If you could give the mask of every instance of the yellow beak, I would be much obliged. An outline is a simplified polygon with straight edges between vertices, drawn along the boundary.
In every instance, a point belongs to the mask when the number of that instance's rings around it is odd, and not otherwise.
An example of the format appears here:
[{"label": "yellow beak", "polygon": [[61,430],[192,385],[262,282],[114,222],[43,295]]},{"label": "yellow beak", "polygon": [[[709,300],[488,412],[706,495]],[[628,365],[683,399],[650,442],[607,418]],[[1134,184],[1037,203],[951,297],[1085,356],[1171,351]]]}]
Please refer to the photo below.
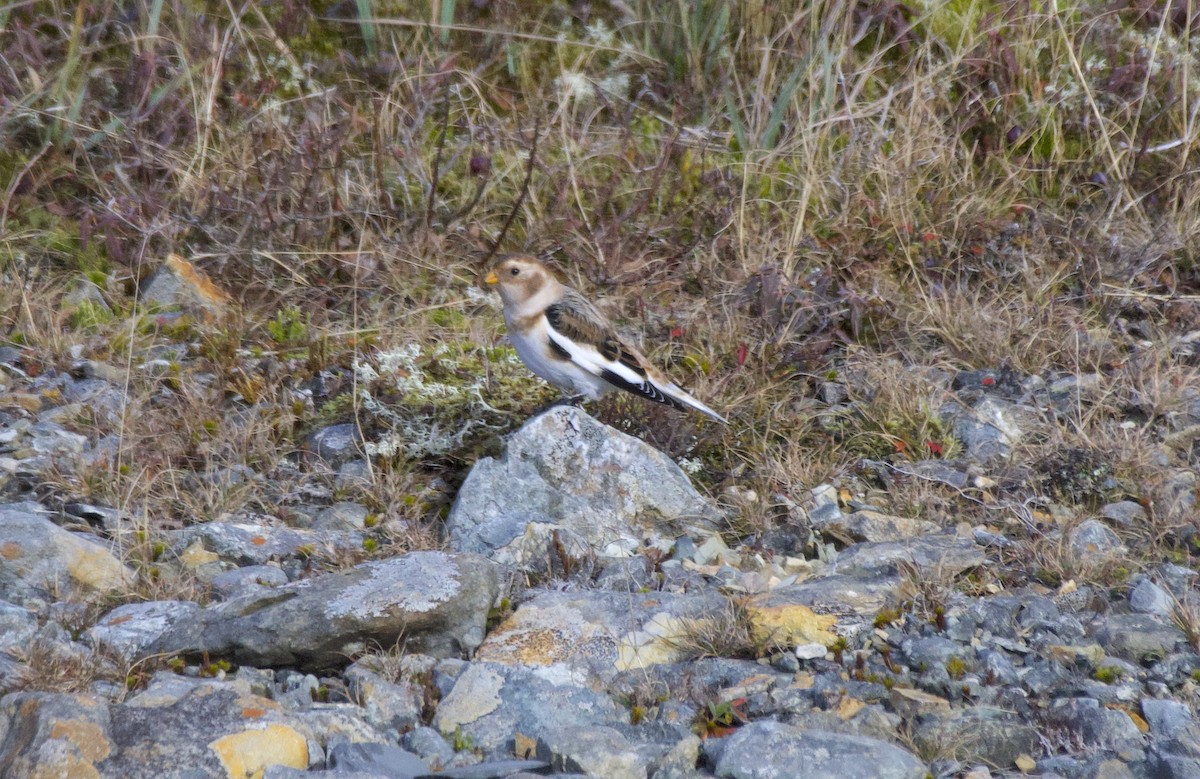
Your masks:
[{"label": "yellow beak", "polygon": [[499,280],[494,270],[488,273],[484,280],[488,285],[497,284]]}]

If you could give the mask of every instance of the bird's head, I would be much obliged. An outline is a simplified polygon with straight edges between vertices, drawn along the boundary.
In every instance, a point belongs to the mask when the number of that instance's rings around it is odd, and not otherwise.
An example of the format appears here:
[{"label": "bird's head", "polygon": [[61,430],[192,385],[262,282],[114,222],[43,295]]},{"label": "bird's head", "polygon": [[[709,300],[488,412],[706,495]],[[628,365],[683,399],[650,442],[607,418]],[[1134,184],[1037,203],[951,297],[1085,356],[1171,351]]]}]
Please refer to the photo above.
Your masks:
[{"label": "bird's head", "polygon": [[502,259],[495,264],[484,280],[489,285],[497,288],[506,306],[518,306],[532,299],[554,281],[553,277],[543,264],[531,257],[523,255],[514,255]]}]

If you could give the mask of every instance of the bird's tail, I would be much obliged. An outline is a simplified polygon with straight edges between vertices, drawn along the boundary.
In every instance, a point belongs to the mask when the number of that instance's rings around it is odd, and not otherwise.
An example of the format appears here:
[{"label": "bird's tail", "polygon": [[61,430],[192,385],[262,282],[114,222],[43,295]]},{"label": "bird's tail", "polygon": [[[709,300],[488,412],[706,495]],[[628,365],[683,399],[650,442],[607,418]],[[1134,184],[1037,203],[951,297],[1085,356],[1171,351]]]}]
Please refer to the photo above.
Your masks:
[{"label": "bird's tail", "polygon": [[728,424],[728,420],[672,382],[658,387],[671,405],[680,410],[686,410],[690,409],[698,411],[723,424]]}]

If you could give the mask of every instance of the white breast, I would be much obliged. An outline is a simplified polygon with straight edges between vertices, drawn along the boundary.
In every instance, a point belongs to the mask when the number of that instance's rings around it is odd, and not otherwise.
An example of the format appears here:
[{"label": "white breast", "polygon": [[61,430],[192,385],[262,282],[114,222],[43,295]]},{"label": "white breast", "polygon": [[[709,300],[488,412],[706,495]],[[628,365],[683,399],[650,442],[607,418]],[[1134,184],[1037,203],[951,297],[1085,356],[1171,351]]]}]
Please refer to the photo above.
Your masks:
[{"label": "white breast", "polygon": [[559,359],[551,352],[545,318],[538,319],[536,325],[525,331],[518,331],[505,313],[510,341],[524,363],[533,373],[570,394],[581,395],[594,399],[598,398],[611,388],[609,384],[571,361]]}]

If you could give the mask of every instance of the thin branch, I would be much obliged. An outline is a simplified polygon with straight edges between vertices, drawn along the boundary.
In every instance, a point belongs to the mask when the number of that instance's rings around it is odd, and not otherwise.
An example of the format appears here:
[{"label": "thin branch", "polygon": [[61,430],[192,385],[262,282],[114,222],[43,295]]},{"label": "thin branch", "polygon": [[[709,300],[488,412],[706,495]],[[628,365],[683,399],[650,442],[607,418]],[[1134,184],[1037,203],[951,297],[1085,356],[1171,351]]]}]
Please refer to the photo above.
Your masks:
[{"label": "thin branch", "polygon": [[475,192],[471,200],[457,211],[446,219],[444,223],[445,228],[449,228],[450,225],[469,214],[478,204],[486,187],[490,180],[490,170],[483,174]]},{"label": "thin branch", "polygon": [[480,268],[486,268],[497,252],[523,203],[527,196],[536,162],[536,156],[540,132],[541,118],[540,114],[535,117],[532,140],[531,140],[525,177],[518,196],[498,236],[490,249],[480,262]]},{"label": "thin branch", "polygon": [[442,111],[441,132],[431,173],[431,181],[425,223],[426,230],[430,229],[432,224],[440,176],[440,168],[445,144],[449,121],[449,95],[450,79],[446,78],[443,85],[442,102]]}]

